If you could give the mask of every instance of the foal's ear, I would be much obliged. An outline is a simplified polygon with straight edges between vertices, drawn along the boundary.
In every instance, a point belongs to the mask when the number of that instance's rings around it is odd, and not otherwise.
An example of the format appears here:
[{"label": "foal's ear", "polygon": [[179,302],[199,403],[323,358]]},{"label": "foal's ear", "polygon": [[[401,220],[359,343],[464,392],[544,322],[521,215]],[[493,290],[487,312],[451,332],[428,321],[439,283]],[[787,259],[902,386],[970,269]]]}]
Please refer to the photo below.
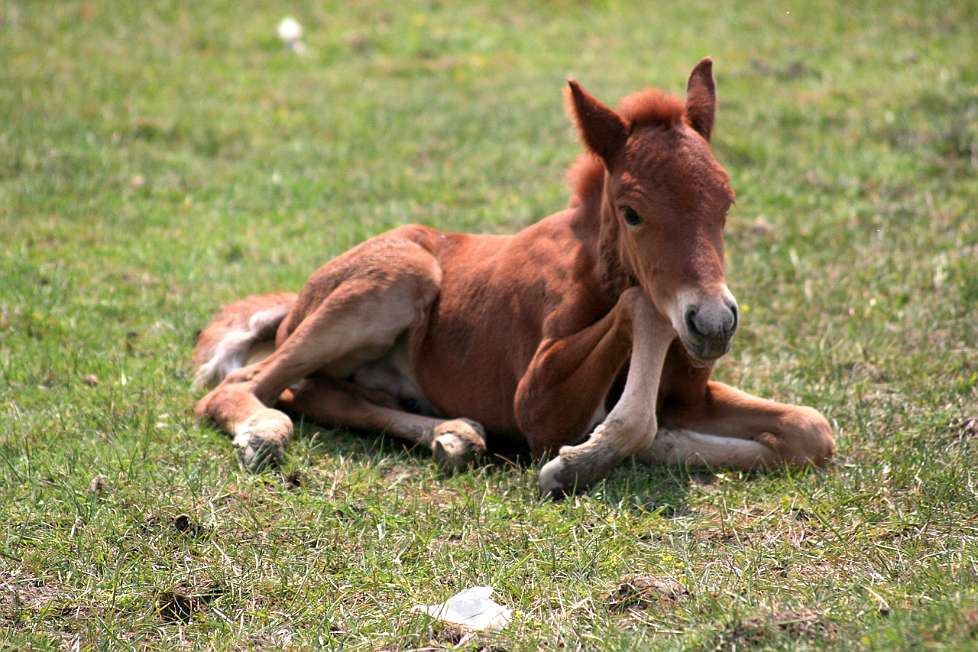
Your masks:
[{"label": "foal's ear", "polygon": [[716,104],[715,82],[712,71],[712,61],[711,57],[705,57],[695,66],[690,75],[687,87],[686,112],[692,127],[709,142],[713,129]]},{"label": "foal's ear", "polygon": [[624,145],[628,137],[628,127],[622,118],[613,110],[590,95],[575,80],[568,80],[569,89],[567,96],[569,113],[576,124],[586,147],[604,161],[606,168],[610,169],[612,163],[616,155]]}]

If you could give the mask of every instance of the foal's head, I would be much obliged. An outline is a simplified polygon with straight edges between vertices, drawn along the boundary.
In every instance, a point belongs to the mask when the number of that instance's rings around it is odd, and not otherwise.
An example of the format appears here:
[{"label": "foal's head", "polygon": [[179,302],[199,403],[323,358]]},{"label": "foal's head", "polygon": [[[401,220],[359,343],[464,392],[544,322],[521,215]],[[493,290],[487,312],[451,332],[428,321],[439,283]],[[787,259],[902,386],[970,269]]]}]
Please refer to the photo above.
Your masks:
[{"label": "foal's head", "polygon": [[576,82],[570,81],[569,105],[587,148],[603,162],[605,170],[601,212],[602,226],[611,234],[625,272],[635,278],[659,310],[669,318],[687,351],[696,359],[711,360],[725,354],[738,323],[737,305],[724,280],[723,231],[727,212],[734,200],[728,174],[712,155],[710,144],[716,101],[711,59],[705,58],[693,70],[689,78],[686,101],[650,89],[625,98],[616,112],[588,94]]}]

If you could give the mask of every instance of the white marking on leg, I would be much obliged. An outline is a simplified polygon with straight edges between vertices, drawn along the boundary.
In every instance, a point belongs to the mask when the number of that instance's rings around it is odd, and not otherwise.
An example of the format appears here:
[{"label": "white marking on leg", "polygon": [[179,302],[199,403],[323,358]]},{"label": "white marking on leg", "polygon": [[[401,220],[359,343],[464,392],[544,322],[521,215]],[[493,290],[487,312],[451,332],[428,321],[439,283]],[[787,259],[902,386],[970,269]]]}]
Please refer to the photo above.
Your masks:
[{"label": "white marking on leg", "polygon": [[625,457],[651,445],[657,429],[655,409],[662,370],[668,349],[676,334],[669,324],[644,296],[633,303],[632,320],[632,353],[624,390],[620,399],[605,419],[592,433],[587,441],[579,445],[562,447],[558,455],[540,470],[539,484],[543,492],[551,494],[572,491],[577,483],[583,487],[606,476],[615,465]]},{"label": "white marking on leg", "polygon": [[194,386],[198,388],[215,386],[231,372],[244,366],[253,343],[274,337],[275,330],[289,311],[289,307],[279,307],[258,311],[250,317],[246,327],[229,330],[220,340],[209,360],[202,364],[195,375]]},{"label": "white marking on leg", "polygon": [[661,464],[684,465],[711,468],[734,468],[746,470],[758,468],[770,463],[774,459],[775,453],[772,449],[754,440],[722,436],[683,429],[660,429],[651,444],[635,454],[638,460],[647,464]]}]

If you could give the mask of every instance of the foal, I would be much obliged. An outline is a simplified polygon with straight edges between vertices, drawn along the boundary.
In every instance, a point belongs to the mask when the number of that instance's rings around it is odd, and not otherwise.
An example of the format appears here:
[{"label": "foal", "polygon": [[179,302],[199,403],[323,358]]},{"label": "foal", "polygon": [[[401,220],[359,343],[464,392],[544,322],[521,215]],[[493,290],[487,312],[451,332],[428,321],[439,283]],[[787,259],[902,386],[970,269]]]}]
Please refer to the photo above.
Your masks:
[{"label": "foal", "polygon": [[554,456],[540,471],[541,490],[552,495],[582,488],[606,476],[627,455],[650,461],[747,469],[825,463],[835,450],[831,427],[815,409],[766,401],[709,379],[714,361],[726,352],[740,320],[735,300],[726,286],[723,265],[723,227],[734,196],[726,171],[715,161],[710,146],[716,104],[712,62],[707,57],[691,71],[685,101],[650,88],[624,99],[616,112],[570,81],[567,106],[587,149],[571,170],[573,193],[569,207],[509,237],[450,233],[419,225],[402,226],[363,243],[316,270],[299,294],[256,295],[226,307],[199,337],[194,357],[199,384],[216,385],[195,408],[231,434],[244,462],[251,470],[281,459],[294,427],[287,413],[302,415],[325,425],[383,432],[429,447],[442,467],[453,470],[466,466],[485,451],[487,436],[498,442],[524,440],[536,457]]}]

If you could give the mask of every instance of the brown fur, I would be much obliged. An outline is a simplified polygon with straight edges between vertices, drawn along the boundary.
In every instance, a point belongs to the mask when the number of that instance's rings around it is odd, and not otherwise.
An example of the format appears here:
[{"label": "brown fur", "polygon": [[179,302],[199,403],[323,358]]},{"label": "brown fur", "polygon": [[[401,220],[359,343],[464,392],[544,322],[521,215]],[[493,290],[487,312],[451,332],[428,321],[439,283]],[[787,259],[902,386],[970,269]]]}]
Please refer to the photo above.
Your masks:
[{"label": "brown fur", "polygon": [[657,88],[649,88],[624,97],[618,104],[618,112],[632,129],[643,127],[653,127],[670,128],[680,124],[685,114],[685,103],[682,99],[667,94]]},{"label": "brown fur", "polygon": [[[824,462],[833,452],[833,438],[826,420],[812,409],[769,402],[711,381],[712,359],[723,352],[736,325],[735,305],[724,281],[722,234],[726,211],[734,198],[727,173],[714,159],[709,145],[716,97],[709,59],[693,68],[686,101],[650,89],[627,97],[616,113],[571,81],[567,104],[588,150],[572,165],[570,207],[508,237],[449,233],[418,225],[400,227],[364,243],[323,266],[309,280],[278,327],[271,356],[233,372],[197,404],[197,410],[231,432],[249,465],[266,449],[278,458],[291,431],[266,408],[275,404],[334,425],[384,430],[430,447],[452,469],[484,449],[484,437],[526,441],[536,455],[560,454],[541,471],[541,485],[548,491],[566,491],[601,478],[625,455],[643,451],[643,457],[676,463],[728,464],[742,468]],[[263,300],[253,298],[226,309],[201,337],[194,362],[205,361],[232,324],[248,318]],[[602,417],[608,393],[624,382],[623,397],[587,442],[579,444]],[[412,402],[431,416],[413,414],[394,408]],[[659,424],[673,429],[656,445],[654,438]],[[623,222],[627,210],[643,218],[637,226]]]}]

